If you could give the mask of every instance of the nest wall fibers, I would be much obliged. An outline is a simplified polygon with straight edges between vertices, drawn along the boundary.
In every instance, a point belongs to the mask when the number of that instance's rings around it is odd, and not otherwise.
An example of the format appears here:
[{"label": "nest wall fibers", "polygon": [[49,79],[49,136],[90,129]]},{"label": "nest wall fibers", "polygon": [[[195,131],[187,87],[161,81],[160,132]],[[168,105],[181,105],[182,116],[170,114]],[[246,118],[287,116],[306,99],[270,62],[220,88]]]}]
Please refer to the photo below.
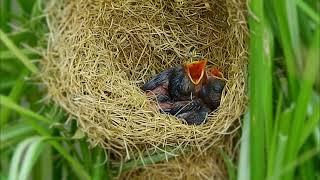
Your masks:
[{"label": "nest wall fibers", "polygon": [[[71,1],[55,0],[48,4],[48,25],[50,30],[48,46],[42,65],[42,78],[47,87],[49,97],[77,119],[79,128],[86,133],[93,145],[99,145],[105,148],[118,159],[128,159],[137,154],[148,153],[171,146],[180,150],[188,149],[189,154],[207,154],[208,150],[227,145],[223,139],[235,133],[239,125],[238,121],[245,108],[245,96],[246,56],[246,37],[245,4],[244,0],[160,0],[146,1],[124,0],[113,1],[87,0]],[[209,65],[219,66],[228,80],[223,94],[220,107],[210,115],[206,124],[195,126],[186,124],[172,116],[159,113],[154,99],[146,97],[140,89],[141,85],[153,76],[166,68],[190,61],[190,51],[193,48],[209,61]]]}]

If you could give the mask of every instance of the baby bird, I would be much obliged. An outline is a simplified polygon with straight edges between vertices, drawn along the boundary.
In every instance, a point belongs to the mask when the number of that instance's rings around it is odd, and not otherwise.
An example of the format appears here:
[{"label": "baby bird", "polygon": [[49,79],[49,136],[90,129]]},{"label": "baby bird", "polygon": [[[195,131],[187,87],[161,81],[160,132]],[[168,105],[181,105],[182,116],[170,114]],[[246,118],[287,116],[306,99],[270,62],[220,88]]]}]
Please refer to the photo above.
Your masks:
[{"label": "baby bird", "polygon": [[161,109],[160,110],[165,113],[170,114],[177,117],[178,118],[183,119],[188,123],[186,124],[192,125],[190,124],[199,125],[206,121],[208,115],[211,111],[210,109],[205,106],[201,99],[197,98],[194,99],[189,101],[178,101],[170,103],[159,103]]},{"label": "baby bird", "polygon": [[185,100],[190,99],[190,95],[196,94],[196,90],[199,89],[203,77],[205,73],[205,66],[208,60],[201,60],[190,63],[187,63],[183,65],[180,65],[174,68],[170,68],[160,73],[145,84],[143,85],[142,90],[150,92],[148,93],[156,95],[158,101],[161,102],[167,101],[171,99],[175,101],[181,100]]},{"label": "baby bird", "polygon": [[208,60],[199,60],[201,61],[197,61],[190,63],[188,63],[183,66],[178,67],[172,72],[172,76],[169,80],[169,84],[168,89],[169,93],[173,100],[177,101],[190,99],[191,96],[196,94],[199,89],[200,89],[202,80],[205,73],[205,68],[207,61]]},{"label": "baby bird", "polygon": [[147,92],[147,96],[150,96],[155,95],[157,99],[158,102],[162,102],[169,101],[171,98],[170,99],[168,89],[169,79],[170,79],[175,68],[170,68],[160,73],[154,77],[142,86],[142,90]]},{"label": "baby bird", "polygon": [[147,91],[147,95],[155,95],[157,99],[159,106],[161,112],[169,114],[185,120],[188,124],[199,125],[205,122],[209,113],[216,109],[220,104],[221,95],[225,85],[225,81],[222,79],[223,75],[216,67],[205,71],[207,60],[201,60],[182,65],[172,68],[170,68],[160,73],[143,85],[142,90]]},{"label": "baby bird", "polygon": [[212,111],[216,109],[220,104],[220,103],[222,92],[226,83],[225,80],[222,79],[223,75],[217,68],[213,68],[206,72],[206,75],[203,81],[203,83],[199,93],[199,96],[204,102]]}]

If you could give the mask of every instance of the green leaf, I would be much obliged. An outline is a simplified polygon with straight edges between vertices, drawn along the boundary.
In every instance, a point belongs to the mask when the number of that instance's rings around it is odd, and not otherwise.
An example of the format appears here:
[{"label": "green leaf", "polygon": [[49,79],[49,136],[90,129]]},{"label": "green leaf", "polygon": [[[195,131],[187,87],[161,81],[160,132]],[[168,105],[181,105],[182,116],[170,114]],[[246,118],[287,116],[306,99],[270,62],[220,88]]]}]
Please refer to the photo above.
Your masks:
[{"label": "green leaf", "polygon": [[11,30],[11,26],[10,28],[9,24],[11,18],[10,14],[11,10],[11,2],[13,1],[9,0],[1,0],[0,3],[0,28],[4,30],[6,32],[10,31]]},{"label": "green leaf", "polygon": [[275,116],[274,125],[273,129],[272,130],[272,134],[270,134],[271,138],[272,138],[269,145],[268,157],[267,168],[267,177],[269,177],[273,175],[275,168],[274,169],[277,160],[276,156],[276,152],[278,147],[277,141],[278,143],[278,135],[283,136],[283,134],[281,134],[279,128],[281,120],[280,117],[282,117],[282,112],[281,112],[283,104],[283,97],[282,93],[280,93],[278,102],[277,103],[277,108]]},{"label": "green leaf", "polygon": [[24,157],[19,173],[18,179],[21,180],[27,180],[34,165],[38,159],[42,151],[44,146],[43,142],[44,138],[38,137],[34,137],[33,139],[32,137],[32,142],[29,146],[24,155]]},{"label": "green leaf", "polygon": [[310,100],[313,90],[313,86],[318,73],[319,73],[319,68],[320,64],[319,59],[320,38],[320,27],[315,33],[314,39],[309,51],[308,57],[306,63],[307,63],[305,69],[301,83],[301,90],[297,100],[293,118],[292,125],[289,138],[290,137],[291,141],[289,141],[288,148],[288,152],[286,153],[287,157],[287,161],[293,160],[294,156],[298,153],[301,135],[303,126],[305,125],[305,121],[307,113],[308,104]]},{"label": "green leaf", "polygon": [[77,130],[73,136],[72,135],[72,139],[81,139],[85,137],[85,136],[84,132],[80,129],[77,129]]},{"label": "green leaf", "polygon": [[219,151],[223,158],[227,168],[228,174],[228,179],[231,180],[236,180],[236,169],[230,157],[221,149],[219,150],[221,151]]},{"label": "green leaf", "polygon": [[64,147],[59,144],[55,141],[49,141],[49,142],[60,154],[60,155],[66,159],[75,172],[79,179],[83,179],[87,180],[91,179],[89,175],[85,170],[82,165],[67,152]]},{"label": "green leaf", "polygon": [[139,157],[141,158],[131,160],[127,162],[118,164],[119,163],[114,164],[113,168],[114,167],[117,168],[122,173],[135,168],[144,167],[145,165],[152,164],[169,159],[173,157],[177,156],[173,150],[172,152],[168,152],[158,153],[154,155],[144,156],[146,157]]},{"label": "green leaf", "polygon": [[[15,84],[11,91],[9,95],[9,97],[13,102],[17,102],[18,99],[20,99],[20,97],[23,91],[24,88],[25,76],[29,73],[25,70],[23,70],[20,76],[15,83]],[[9,118],[10,114],[10,109],[8,108],[2,108],[0,111],[0,125],[2,125],[6,124]]]},{"label": "green leaf", "polygon": [[[301,131],[300,141],[298,146],[298,150],[303,144],[307,139],[316,129],[318,124],[319,124],[320,120],[320,114],[319,110],[315,110],[311,117],[307,120],[307,122],[303,128],[302,133]],[[320,105],[318,104],[314,106],[316,107],[314,108],[320,109]]]},{"label": "green leaf", "polygon": [[275,176],[270,178],[272,180],[275,178],[279,177],[288,173],[290,173],[296,168],[300,165],[308,161],[320,153],[320,147],[316,147],[311,149],[307,151],[306,151],[301,155],[294,160],[289,162],[287,165],[280,170],[278,171],[280,172],[279,174],[275,174]]},{"label": "green leaf", "polygon": [[240,155],[239,159],[238,170],[237,179],[240,180],[246,180],[250,179],[250,166],[251,168],[250,161],[250,131],[250,114],[251,113],[247,112],[244,117],[243,122],[242,133],[241,138]]},{"label": "green leaf", "polygon": [[250,10],[249,25],[250,29],[249,60],[249,86],[250,104],[249,103],[250,112],[250,179],[264,179],[266,173],[265,170],[266,159],[265,145],[271,140],[265,135],[269,135],[271,130],[272,124],[271,120],[272,114],[272,108],[270,98],[272,97],[271,80],[271,68],[272,64],[270,61],[272,56],[272,34],[268,28],[268,25],[264,16],[264,2],[259,0],[251,0],[249,6]]},{"label": "green leaf", "polygon": [[33,131],[31,127],[24,123],[18,122],[19,123],[12,124],[10,127],[1,129],[0,134],[0,140],[1,142],[8,141],[11,139],[13,139],[26,133],[32,132]]},{"label": "green leaf", "polygon": [[2,128],[1,126],[0,137],[0,150],[7,148],[10,146],[12,147],[14,142],[15,143],[16,143],[22,139],[29,136],[34,134],[35,133],[33,129],[25,123],[19,122],[17,123],[11,124],[11,125],[5,128]]},{"label": "green leaf", "polygon": [[[12,52],[14,51],[8,50],[2,50],[4,51],[0,51],[0,58],[2,61],[5,60],[12,59],[16,58],[16,55]],[[35,55],[36,53],[28,49],[20,49],[21,53],[25,54],[26,56]]]},{"label": "green leaf", "polygon": [[5,81],[0,83],[0,92],[4,91],[11,88],[15,83],[14,81],[10,80],[5,80]]},{"label": "green leaf", "polygon": [[273,37],[273,33],[268,21],[265,18],[264,23],[264,29],[263,40],[264,44],[263,48],[264,52],[264,60],[261,65],[263,67],[262,70],[259,75],[263,77],[264,81],[260,83],[260,89],[257,91],[261,91],[261,95],[260,100],[261,108],[263,107],[264,111],[262,111],[265,123],[265,135],[266,143],[268,144],[272,143],[271,142],[273,123],[273,112],[272,99],[273,95],[272,90],[272,66],[273,66],[272,62],[274,51]]},{"label": "green leaf", "polygon": [[[10,108],[27,117],[26,119],[30,124],[37,132],[43,136],[49,137],[50,136],[50,132],[45,128],[40,125],[39,124],[39,120],[48,124],[53,121],[46,118],[29,110],[19,106],[6,97],[1,95],[0,96],[0,104],[2,105]],[[75,160],[69,154],[61,145],[54,141],[49,141],[50,144],[70,163],[70,165],[74,170],[80,179],[90,179],[90,177],[85,171],[81,164]]]},{"label": "green leaf", "polygon": [[109,169],[108,164],[108,159],[106,159],[105,153],[103,149],[99,148],[95,148],[93,155],[95,163],[91,166],[93,170],[92,176],[92,180],[107,180],[111,179],[108,170]]},{"label": "green leaf", "polygon": [[315,128],[313,133],[316,146],[320,147],[320,128],[318,124],[318,127]]},{"label": "green leaf", "polygon": [[38,175],[37,179],[41,180],[43,179],[47,180],[51,180],[54,179],[54,175],[53,174],[54,168],[53,163],[56,162],[52,152],[52,147],[50,146],[45,146],[42,154],[41,155],[38,165],[38,167],[36,167],[36,170],[39,171],[37,175]]},{"label": "green leaf", "polygon": [[37,73],[39,72],[36,66],[33,64],[32,63],[28,57],[24,54],[21,51],[8,37],[0,28],[0,39],[7,47],[12,53],[16,55],[16,56],[27,68],[28,69],[33,73]]},{"label": "green leaf", "polygon": [[13,155],[11,162],[9,174],[9,180],[16,180],[18,179],[18,175],[20,171],[19,165],[23,162],[22,161],[24,156],[24,152],[27,147],[31,144],[33,140],[32,138],[28,138],[20,143],[16,149]]},{"label": "green leaf", "polygon": [[[271,179],[278,180],[280,178],[281,180],[280,176],[276,176],[282,171],[280,171],[282,167],[284,156],[286,148],[285,148],[287,144],[287,136],[282,136],[284,135],[279,134],[278,141],[277,152],[275,158],[276,156],[276,161],[274,161],[274,169],[273,171],[276,177]],[[272,175],[271,177],[273,177]]]},{"label": "green leaf", "polygon": [[290,97],[294,100],[297,96],[298,92],[298,72],[302,72],[296,67],[302,67],[300,60],[299,62],[300,56],[300,50],[299,43],[300,45],[299,33],[298,22],[296,8],[295,4],[290,0],[284,0],[280,1],[274,0],[272,2],[275,15],[277,23],[277,27],[279,28],[279,36],[280,40],[284,53],[289,84]]},{"label": "green leaf", "polygon": [[31,11],[35,2],[37,1],[35,0],[26,0],[28,1],[24,0],[17,0],[18,3],[21,8],[21,10],[22,8],[24,12],[29,15],[31,14]]},{"label": "green leaf", "polygon": [[318,25],[320,24],[320,17],[319,13],[315,12],[309,5],[302,0],[297,0],[297,6],[306,14]]},{"label": "green leaf", "polygon": [[50,124],[52,121],[48,119],[47,118],[40,115],[18,105],[6,96],[0,95],[0,103],[1,105],[14,110],[15,111],[27,117],[36,119],[37,120],[43,122],[47,124]]}]

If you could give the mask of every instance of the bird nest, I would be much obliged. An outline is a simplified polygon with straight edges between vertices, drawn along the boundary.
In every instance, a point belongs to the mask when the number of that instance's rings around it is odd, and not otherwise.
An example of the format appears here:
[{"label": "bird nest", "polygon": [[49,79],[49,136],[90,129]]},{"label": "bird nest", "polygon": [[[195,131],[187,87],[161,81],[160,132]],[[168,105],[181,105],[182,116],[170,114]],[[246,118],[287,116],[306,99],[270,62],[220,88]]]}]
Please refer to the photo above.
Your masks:
[{"label": "bird nest", "polygon": [[[191,156],[207,154],[216,147],[228,144],[225,140],[236,132],[239,126],[239,119],[245,108],[246,100],[245,92],[246,84],[247,49],[246,44],[247,28],[245,16],[246,7],[244,0],[151,0],[145,1],[125,0],[113,1],[105,0],[73,1],[55,0],[48,4],[48,26],[50,31],[47,50],[41,64],[43,81],[47,88],[49,97],[77,119],[79,128],[86,134],[93,145],[99,145],[109,151],[114,159],[125,160],[162,150],[173,149]],[[191,49],[195,49],[197,55],[207,59],[209,66],[218,66],[228,81],[222,95],[220,107],[209,115],[207,122],[201,125],[187,125],[180,120],[172,116],[160,113],[154,99],[147,97],[141,89],[141,85],[166,68],[173,67],[186,62],[190,62],[195,56],[189,53]]]}]

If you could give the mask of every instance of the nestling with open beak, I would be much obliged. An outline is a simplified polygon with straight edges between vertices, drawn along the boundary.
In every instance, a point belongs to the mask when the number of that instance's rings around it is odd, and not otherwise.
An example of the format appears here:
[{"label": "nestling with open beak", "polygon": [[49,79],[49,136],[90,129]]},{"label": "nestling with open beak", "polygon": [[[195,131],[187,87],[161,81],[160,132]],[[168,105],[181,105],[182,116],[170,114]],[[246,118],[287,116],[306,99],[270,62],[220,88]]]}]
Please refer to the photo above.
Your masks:
[{"label": "nestling with open beak", "polygon": [[180,65],[174,68],[170,68],[162,72],[143,85],[142,89],[150,94],[154,94],[159,102],[167,101],[171,99],[175,101],[180,100],[189,100],[191,95],[195,95],[200,89],[201,82],[203,77],[205,73],[205,66],[208,60],[201,60],[190,63],[186,63],[185,65]]},{"label": "nestling with open beak", "polygon": [[205,71],[206,59],[189,63],[165,70],[153,78],[142,87],[143,91],[147,91],[147,95],[155,95],[157,99],[159,106],[161,112],[170,114],[177,117],[185,120],[189,124],[199,125],[205,122],[209,113],[217,108],[220,103],[221,94],[225,85],[225,81],[222,79],[223,75],[218,69],[214,68]]},{"label": "nestling with open beak", "polygon": [[188,124],[192,124],[199,125],[206,122],[208,114],[217,109],[220,104],[221,96],[226,82],[223,78],[223,74],[216,68],[210,68],[201,79],[201,83],[198,87],[201,89],[195,91],[197,96],[192,99],[192,101],[178,101],[174,103],[171,108],[168,112],[178,118],[184,119]]},{"label": "nestling with open beak", "polygon": [[180,100],[189,100],[192,95],[195,96],[200,89],[201,85],[202,79],[205,73],[205,68],[207,61],[208,60],[199,60],[201,61],[197,61],[190,63],[188,63],[181,67],[176,68],[173,72],[169,82],[168,90],[170,95],[175,101]]},{"label": "nestling with open beak", "polygon": [[223,74],[216,68],[211,68],[213,69],[208,69],[210,70],[206,72],[206,76],[203,79],[203,81],[201,89],[199,93],[199,96],[204,102],[212,111],[216,109],[220,104],[220,103],[222,92],[226,83],[224,79],[223,78]]}]

